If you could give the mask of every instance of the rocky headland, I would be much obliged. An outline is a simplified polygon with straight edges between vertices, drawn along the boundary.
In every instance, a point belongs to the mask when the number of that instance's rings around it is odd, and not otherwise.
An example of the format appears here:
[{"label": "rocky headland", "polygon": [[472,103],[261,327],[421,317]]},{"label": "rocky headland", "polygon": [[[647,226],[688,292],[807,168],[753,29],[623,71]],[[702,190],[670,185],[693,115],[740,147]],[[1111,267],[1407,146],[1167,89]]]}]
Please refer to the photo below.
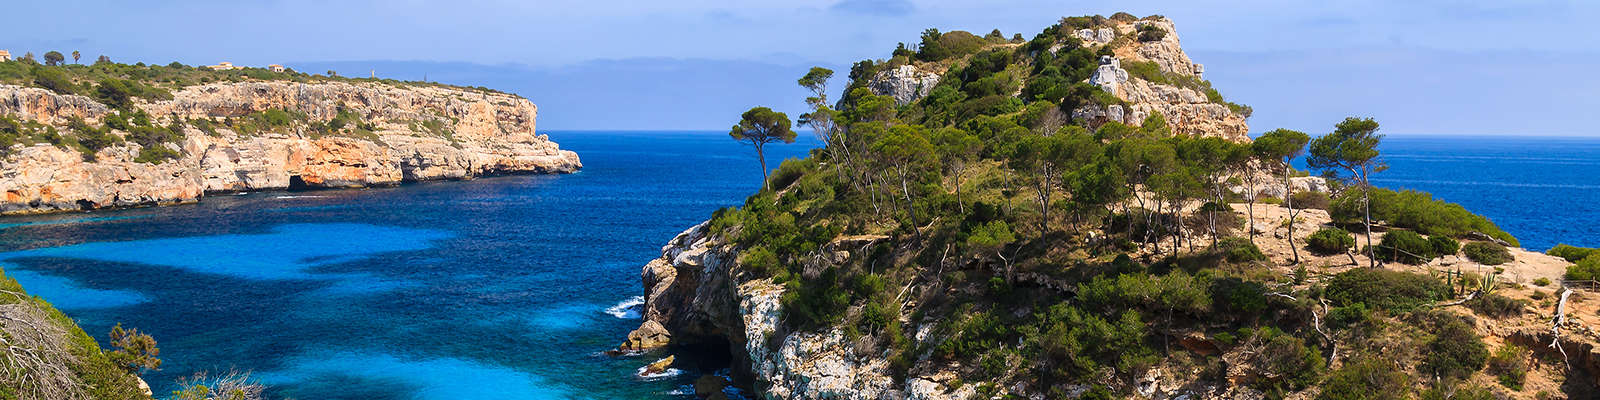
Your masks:
[{"label": "rocky headland", "polygon": [[[733,382],[707,378],[695,385],[701,398],[725,398],[721,391],[700,388],[732,384],[766,399],[948,400],[979,398],[1305,399],[1384,398],[1335,395],[1335,378],[1272,386],[1304,371],[1325,375],[1356,368],[1367,357],[1397,357],[1382,373],[1422,374],[1415,351],[1434,336],[1419,325],[1466,326],[1474,340],[1551,359],[1570,359],[1569,370],[1532,370],[1514,391],[1495,391],[1499,398],[1548,398],[1549,393],[1585,393],[1599,371],[1598,335],[1582,321],[1560,318],[1567,301],[1553,302],[1549,287],[1572,262],[1506,245],[1509,261],[1491,264],[1451,253],[1417,264],[1390,263],[1387,268],[1424,276],[1468,276],[1490,284],[1462,300],[1439,296],[1436,312],[1370,317],[1399,340],[1329,329],[1330,312],[1369,312],[1362,306],[1332,308],[1320,292],[1337,276],[1365,270],[1369,260],[1357,250],[1323,254],[1306,250],[1314,232],[1350,226],[1331,217],[1327,202],[1350,190],[1321,178],[1272,173],[1243,180],[1274,183],[1248,188],[1235,183],[1268,168],[1251,162],[1249,173],[1230,172],[1221,219],[1234,220],[1224,241],[1247,242],[1256,255],[1217,255],[1215,230],[1211,245],[1134,242],[1132,221],[1118,239],[1119,222],[1016,246],[1009,257],[997,250],[963,251],[985,245],[962,230],[955,240],[931,232],[942,224],[968,230],[961,216],[892,229],[846,228],[777,258],[788,260],[775,274],[770,250],[771,236],[808,234],[761,227],[768,237],[754,239],[730,209],[677,235],[640,272],[645,295],[641,326],[627,335],[614,354],[728,352]],[[1070,111],[1071,123],[1090,131],[1113,122],[1138,127],[1160,115],[1171,135],[1248,144],[1247,107],[1225,101],[1200,77],[1205,70],[1182,52],[1172,20],[1160,17],[1085,17],[1050,28],[1072,36],[1043,51],[1096,51],[1094,72],[1083,81],[1115,99],[1080,103]],[[1149,312],[1141,323],[1139,306],[1122,306],[1122,321],[1134,318],[1132,328],[1093,318],[1049,328],[1019,327],[985,354],[972,355],[948,347],[973,345],[973,337],[1000,330],[974,321],[1030,321],[1061,310],[1038,305],[1083,302],[1087,285],[1111,281],[1130,286],[1157,268],[1220,269],[1215,285],[1200,292],[1228,293],[1234,281],[1253,286],[1261,307],[1249,312],[1226,311],[1233,300],[1220,295],[1177,324],[1171,312]],[[925,120],[938,109],[924,101],[942,81],[960,78],[968,85],[990,78],[954,76],[968,60],[924,62],[896,60],[853,83],[894,104],[908,121]],[[751,197],[750,202],[774,202],[778,218],[812,218],[823,228],[852,216],[814,212],[837,193],[794,182]],[[923,182],[950,193],[949,183],[988,186],[990,196],[1020,212],[1036,200],[1025,194],[1008,200],[1013,175],[993,172],[1006,164],[998,155],[988,174],[955,169],[951,177]],[[1102,364],[1074,374],[1060,372],[1074,363],[1095,364],[1090,355],[1116,360],[1120,347],[1155,349],[1136,366]],[[1100,206],[1108,222],[1158,196],[1146,186],[1129,183],[1131,196]],[[796,313],[821,313],[806,296],[844,296],[843,303],[828,303],[840,317],[822,322]],[[1431,381],[1385,375],[1388,393],[1406,393]],[[1485,318],[1473,297],[1482,295],[1507,304],[1505,314]],[[1168,236],[1204,238],[1207,222],[1195,219]],[[1099,343],[1119,328],[1140,332],[1143,342]],[[1022,51],[1038,43],[990,41],[985,50]],[[1204,216],[1200,202],[1176,205],[1175,218]],[[1495,386],[1494,367],[1461,385]],[[1283,207],[1283,198],[1321,198],[1321,205]],[[813,165],[816,174],[828,176],[838,168],[831,159]],[[859,280],[834,282],[833,272],[855,269]],[[1375,237],[1406,230],[1382,222]],[[1284,330],[1256,330],[1250,324],[1282,324]],[[1291,347],[1300,358],[1266,355]],[[911,195],[911,189],[883,191],[888,198]],[[1192,257],[1209,266],[1172,266]],[[1189,279],[1190,275],[1169,271],[1163,279]],[[745,218],[773,217],[766,208]],[[1117,251],[1094,250],[1120,240]],[[1003,77],[1013,69],[995,68],[994,76]],[[807,285],[823,285],[822,292],[807,292]],[[1080,333],[1087,324],[1103,333]],[[1083,223],[1057,216],[1061,225]],[[975,206],[961,211],[971,220]],[[1093,24],[1078,30],[1067,23]],[[890,282],[869,288],[877,278]],[[796,327],[802,317],[814,323]]]},{"label": "rocky headland", "polygon": [[[214,83],[184,87],[172,92],[170,99],[150,101],[139,99],[127,109],[116,110],[89,97],[15,85],[0,85],[0,115],[68,133],[74,120],[97,126],[110,115],[143,112],[155,126],[179,126],[178,139],[161,144],[176,154],[170,160],[138,160],[142,147],[130,139],[89,152],[51,143],[16,144],[0,160],[0,214],[20,214],[195,202],[209,193],[311,188],[345,188],[394,185],[414,181],[461,179],[500,174],[571,173],[583,167],[578,156],[535,132],[538,108],[526,98],[479,89],[373,81],[290,82],[270,80]],[[235,122],[276,111],[295,119],[269,127],[236,128]],[[358,128],[316,130],[335,120]],[[112,128],[110,134],[126,139],[131,132]]]}]

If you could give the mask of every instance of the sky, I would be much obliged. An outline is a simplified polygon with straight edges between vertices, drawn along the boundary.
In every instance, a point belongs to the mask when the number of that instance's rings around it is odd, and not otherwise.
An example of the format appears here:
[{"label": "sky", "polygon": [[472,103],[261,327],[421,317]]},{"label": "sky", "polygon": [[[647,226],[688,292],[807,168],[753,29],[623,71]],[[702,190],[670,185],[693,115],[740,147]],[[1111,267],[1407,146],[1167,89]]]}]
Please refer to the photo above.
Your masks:
[{"label": "sky", "polygon": [[219,1],[24,0],[7,6],[7,23],[0,25],[0,47],[14,53],[81,50],[87,60],[102,53],[122,62],[208,64],[224,60],[243,65],[283,64],[309,73],[335,69],[346,75],[368,75],[486,86],[522,94],[541,106],[540,129],[726,129],[742,110],[758,104],[798,113],[804,93],[793,81],[814,64],[844,72],[854,60],[886,57],[897,42],[914,42],[923,29],[1018,32],[1031,37],[1063,16],[1125,11],[1138,15],[1162,14],[1174,20],[1185,49],[1230,100],[1254,106],[1253,132],[1282,127],[1321,133],[1347,115],[1372,116],[1394,134],[1600,135],[1593,110],[1600,105],[1600,79],[1590,72],[1600,67],[1600,40],[1590,24],[1600,16],[1600,1],[1488,1],[1428,0],[1065,1],[775,0],[755,1],[267,0]]}]

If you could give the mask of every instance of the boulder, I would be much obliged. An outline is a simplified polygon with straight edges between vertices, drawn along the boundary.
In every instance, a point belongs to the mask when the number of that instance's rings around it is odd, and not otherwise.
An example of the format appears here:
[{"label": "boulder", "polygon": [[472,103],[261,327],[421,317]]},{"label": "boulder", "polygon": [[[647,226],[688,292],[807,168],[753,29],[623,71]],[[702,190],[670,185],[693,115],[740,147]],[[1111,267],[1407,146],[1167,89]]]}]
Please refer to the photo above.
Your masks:
[{"label": "boulder", "polygon": [[675,356],[669,356],[647,365],[642,371],[642,375],[654,375],[664,373],[671,367],[675,360]]},{"label": "boulder", "polygon": [[658,322],[651,320],[646,320],[641,326],[628,334],[626,341],[619,346],[618,350],[625,352],[634,352],[641,351],[663,347],[669,344],[671,339],[671,334]]}]

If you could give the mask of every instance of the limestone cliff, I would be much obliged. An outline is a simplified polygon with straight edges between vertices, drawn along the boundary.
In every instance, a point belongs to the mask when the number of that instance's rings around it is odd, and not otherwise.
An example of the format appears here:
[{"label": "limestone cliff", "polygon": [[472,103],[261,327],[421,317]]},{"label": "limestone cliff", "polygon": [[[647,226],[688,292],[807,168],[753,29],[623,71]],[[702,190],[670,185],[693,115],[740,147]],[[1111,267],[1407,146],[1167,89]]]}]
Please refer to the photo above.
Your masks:
[{"label": "limestone cliff", "polygon": [[[1109,21],[1109,26],[1075,31],[1075,35],[1087,46],[1110,46],[1114,55],[1102,57],[1100,66],[1089,81],[1125,101],[1127,105],[1087,106],[1074,110],[1074,117],[1102,122],[1114,121],[1137,125],[1154,112],[1161,114],[1175,133],[1181,134],[1222,137],[1238,141],[1248,140],[1247,115],[1209,95],[1203,85],[1203,66],[1190,60],[1181,47],[1173,21],[1164,17],[1150,17],[1132,22]],[[1156,71],[1142,71],[1146,75],[1130,74],[1124,64],[1131,62],[1154,64]],[[1157,40],[1142,40],[1138,37],[1141,30],[1158,30],[1165,33]],[[1157,76],[1166,82],[1154,82],[1149,79]]]},{"label": "limestone cliff", "polygon": [[[837,326],[820,332],[789,332],[783,326],[781,298],[786,289],[767,279],[752,279],[742,274],[738,249],[708,232],[706,222],[680,233],[662,249],[662,256],[647,263],[641,273],[646,295],[641,328],[632,332],[619,350],[640,351],[672,345],[678,346],[726,343],[734,363],[732,370],[735,377],[752,384],[769,399],[964,399],[973,395],[973,386],[954,388],[945,386],[957,375],[938,366],[926,366],[900,384],[889,375],[888,360],[880,354],[865,352]],[[848,258],[852,252],[864,249],[883,237],[852,237],[839,239],[827,246],[834,259],[818,261],[826,264]],[[925,333],[918,336],[931,340]]]},{"label": "limestone cliff", "polygon": [[[176,159],[158,163],[136,162],[141,147],[129,141],[103,148],[88,157],[72,149],[45,143],[13,147],[0,162],[0,213],[10,214],[193,202],[208,193],[275,189],[393,185],[403,182],[520,173],[570,173],[582,167],[576,154],[535,133],[536,106],[526,99],[507,94],[443,86],[372,82],[326,82],[250,81],[185,87],[173,93],[171,100],[139,101],[132,105],[160,123],[206,121],[207,130],[190,123],[183,128],[180,142],[164,144],[179,154]],[[95,125],[115,111],[89,97],[58,94],[42,89],[0,84],[0,114],[67,130],[66,125],[75,117]],[[303,116],[304,121],[281,129],[240,132],[219,121],[230,121],[270,110],[281,110]],[[342,115],[355,116],[364,127],[360,134],[320,134],[306,128],[312,124],[327,124]],[[117,130],[113,134],[126,137],[128,132]]]}]

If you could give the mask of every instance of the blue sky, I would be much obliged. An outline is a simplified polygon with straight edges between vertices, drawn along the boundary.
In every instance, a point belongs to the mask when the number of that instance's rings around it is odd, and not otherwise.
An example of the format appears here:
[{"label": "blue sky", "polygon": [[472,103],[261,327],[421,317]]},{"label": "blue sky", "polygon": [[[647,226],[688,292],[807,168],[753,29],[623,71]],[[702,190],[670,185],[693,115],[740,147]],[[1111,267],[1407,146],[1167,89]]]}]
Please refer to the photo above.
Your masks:
[{"label": "blue sky", "polygon": [[210,63],[223,60],[252,65],[280,63],[315,73],[334,68],[349,76],[375,71],[382,76],[490,86],[526,95],[541,106],[540,129],[724,129],[742,109],[758,104],[797,111],[802,93],[792,83],[810,65],[842,67],[862,58],[883,58],[896,42],[913,42],[922,29],[1020,32],[1030,37],[1062,16],[1128,11],[1137,15],[1160,14],[1174,18],[1185,48],[1229,99],[1254,105],[1253,131],[1285,127],[1321,132],[1346,115],[1374,116],[1396,134],[1515,134],[1600,136],[1594,126],[1600,79],[1590,72],[1600,67],[1600,42],[1591,25],[1600,15],[1600,3],[1587,1],[1177,1],[1051,1],[1029,0],[952,1],[864,0],[674,1],[344,0],[164,1],[56,0],[8,4],[8,22],[0,25],[0,47],[14,51],[83,50],[86,59],[103,53],[119,61]]}]

